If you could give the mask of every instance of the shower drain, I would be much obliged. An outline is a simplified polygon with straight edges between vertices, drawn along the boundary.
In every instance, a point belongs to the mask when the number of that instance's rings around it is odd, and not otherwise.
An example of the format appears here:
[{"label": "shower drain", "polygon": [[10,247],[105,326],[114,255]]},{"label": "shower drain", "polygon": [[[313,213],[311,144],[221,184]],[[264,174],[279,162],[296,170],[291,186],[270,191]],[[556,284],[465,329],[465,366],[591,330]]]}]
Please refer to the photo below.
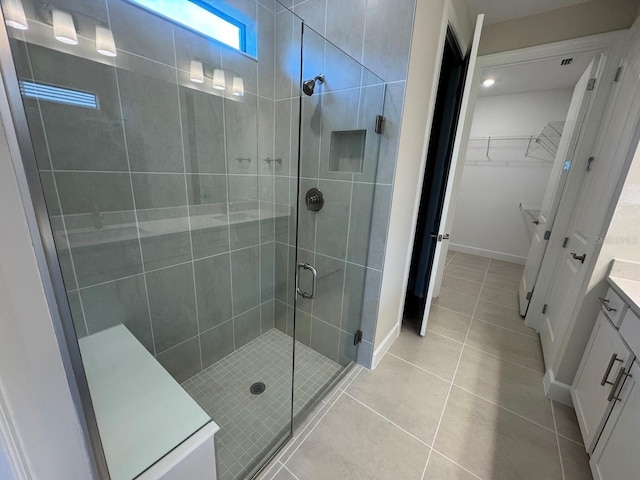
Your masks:
[{"label": "shower drain", "polygon": [[265,391],[266,387],[264,383],[260,382],[255,382],[257,383],[252,384],[250,388],[250,393],[254,395],[259,395],[263,393]]}]

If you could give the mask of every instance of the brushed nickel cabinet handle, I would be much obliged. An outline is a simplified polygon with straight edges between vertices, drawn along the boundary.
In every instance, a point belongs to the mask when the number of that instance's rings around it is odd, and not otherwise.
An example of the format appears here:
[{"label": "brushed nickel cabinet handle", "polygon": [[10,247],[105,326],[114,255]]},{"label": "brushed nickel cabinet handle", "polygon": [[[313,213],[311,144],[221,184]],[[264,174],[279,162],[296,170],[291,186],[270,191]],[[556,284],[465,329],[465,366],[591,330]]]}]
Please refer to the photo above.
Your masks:
[{"label": "brushed nickel cabinet handle", "polygon": [[607,384],[612,385],[613,385],[613,383],[608,381],[608,378],[615,362],[622,362],[623,360],[619,358],[618,358],[616,353],[614,353],[611,358],[607,368],[601,381],[601,386],[603,386]]},{"label": "brushed nickel cabinet handle", "polygon": [[598,297],[600,302],[605,309],[609,312],[615,312],[618,310],[617,309],[610,307],[609,304],[610,301],[607,299],[602,297]]},{"label": "brushed nickel cabinet handle", "polygon": [[[614,382],[610,392],[608,396],[608,401],[619,401],[622,399],[616,395],[616,391],[618,391],[618,388],[621,384],[624,385],[624,381],[623,383],[622,380],[632,376],[631,374],[627,373],[624,367],[620,369],[620,370]],[[621,390],[623,388],[620,388],[620,392]]]}]

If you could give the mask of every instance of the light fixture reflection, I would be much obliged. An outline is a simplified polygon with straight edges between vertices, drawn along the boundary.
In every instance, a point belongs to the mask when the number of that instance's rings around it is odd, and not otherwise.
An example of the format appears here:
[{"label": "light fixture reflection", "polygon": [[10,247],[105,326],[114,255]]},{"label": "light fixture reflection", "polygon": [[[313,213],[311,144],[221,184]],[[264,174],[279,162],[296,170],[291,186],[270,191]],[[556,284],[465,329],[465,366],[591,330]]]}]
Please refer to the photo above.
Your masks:
[{"label": "light fixture reflection", "polygon": [[488,78],[483,81],[483,86],[488,88],[494,85],[496,81],[492,78]]},{"label": "light fixture reflection", "polygon": [[203,65],[200,61],[192,60],[190,67],[190,80],[195,83],[201,84],[204,83],[204,74]]},{"label": "light fixture reflection", "polygon": [[74,22],[72,17],[69,13],[54,9],[52,12],[53,22],[53,30],[55,39],[63,43],[71,45],[77,45],[78,41]]},{"label": "light fixture reflection", "polygon": [[220,69],[215,69],[213,75],[213,88],[217,90],[225,90],[226,86],[226,82],[225,75],[224,71]]},{"label": "light fixture reflection", "polygon": [[243,79],[240,77],[234,77],[233,80],[232,88],[232,92],[234,96],[240,96],[238,97],[244,96],[244,88]]},{"label": "light fixture reflection", "polygon": [[117,53],[114,38],[111,30],[101,25],[96,25],[96,48],[97,52],[105,56],[110,57],[116,57]]},{"label": "light fixture reflection", "polygon": [[27,30],[28,26],[25,13],[22,5],[20,0],[5,0],[4,4],[5,16],[5,23],[9,26],[21,30]]}]

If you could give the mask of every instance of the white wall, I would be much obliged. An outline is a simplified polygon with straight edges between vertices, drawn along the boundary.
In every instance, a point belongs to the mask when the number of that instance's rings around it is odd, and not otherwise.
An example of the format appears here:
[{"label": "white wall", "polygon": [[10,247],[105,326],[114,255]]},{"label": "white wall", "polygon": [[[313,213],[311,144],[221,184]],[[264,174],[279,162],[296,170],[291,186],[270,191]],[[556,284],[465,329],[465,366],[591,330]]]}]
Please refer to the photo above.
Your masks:
[{"label": "white wall", "polygon": [[637,16],[639,1],[635,0],[595,0],[530,16],[488,25],[483,31],[483,36],[480,46],[480,55],[512,50],[588,36],[606,32],[625,29],[630,27]]},{"label": "white wall", "polygon": [[[450,245],[451,249],[517,262],[524,263],[531,241],[531,221],[525,218],[519,208],[519,204],[536,208],[540,207],[551,168],[551,163],[513,161],[509,166],[498,160],[495,165],[465,163],[456,207]],[[522,136],[537,135],[548,121],[564,120],[571,100],[572,89],[546,91],[506,95],[478,97],[471,132],[471,137],[504,136]],[[477,158],[478,152],[469,151],[467,158]]]},{"label": "white wall", "polygon": [[420,195],[426,150],[431,125],[441,61],[447,25],[451,21],[459,26],[457,33],[466,45],[470,41],[472,29],[471,22],[466,4],[461,1],[429,0],[418,0],[416,10],[408,76],[394,185],[380,300],[374,347],[376,352],[374,361],[378,360],[393,339],[401,320],[406,290],[418,204]]},{"label": "white wall", "polygon": [[[91,479],[88,456],[61,359],[25,213],[30,206],[23,205],[7,139],[2,123],[0,123],[0,217],[2,224],[0,231],[0,410],[0,416],[6,418],[12,431],[11,440],[23,454],[22,460],[30,478],[52,480]],[[8,113],[4,91],[0,88],[2,120],[6,121]],[[16,151],[15,140],[10,140],[12,154]]]}]

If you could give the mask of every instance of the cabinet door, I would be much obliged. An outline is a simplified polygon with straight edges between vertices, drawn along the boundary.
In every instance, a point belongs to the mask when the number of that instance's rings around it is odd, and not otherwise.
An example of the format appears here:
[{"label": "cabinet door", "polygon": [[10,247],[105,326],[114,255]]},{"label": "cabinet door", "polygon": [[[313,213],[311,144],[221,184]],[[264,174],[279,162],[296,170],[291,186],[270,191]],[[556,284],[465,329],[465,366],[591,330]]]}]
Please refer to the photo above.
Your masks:
[{"label": "cabinet door", "polygon": [[640,385],[638,381],[640,374],[640,367],[635,363],[631,370],[631,377],[627,377],[624,384],[618,390],[618,397],[622,399],[616,403],[599,440],[590,461],[592,471],[596,480],[636,480],[640,474],[640,459],[638,443],[640,439]]},{"label": "cabinet door", "polygon": [[612,388],[612,384],[622,368],[628,369],[633,357],[621,338],[618,332],[602,312],[598,316],[590,339],[573,383],[572,394],[575,408],[587,451],[591,453],[613,404],[608,398]]}]

